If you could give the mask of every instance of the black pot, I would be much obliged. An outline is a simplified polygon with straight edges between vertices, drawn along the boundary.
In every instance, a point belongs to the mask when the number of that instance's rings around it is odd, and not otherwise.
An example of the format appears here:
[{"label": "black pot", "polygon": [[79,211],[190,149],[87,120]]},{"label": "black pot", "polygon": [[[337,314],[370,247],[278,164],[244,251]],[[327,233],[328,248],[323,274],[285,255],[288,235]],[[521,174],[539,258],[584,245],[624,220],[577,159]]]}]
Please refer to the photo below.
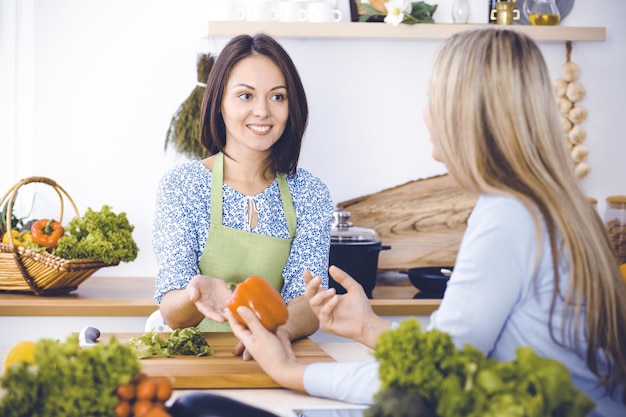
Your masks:
[{"label": "black pot", "polygon": [[[331,241],[329,265],[334,265],[340,268],[361,284],[368,298],[372,299],[372,292],[376,284],[378,269],[378,260],[380,251],[391,249],[391,246],[383,246],[374,231],[370,229],[355,227],[348,221],[350,213],[345,211],[334,211],[333,216],[333,222],[331,230]],[[336,290],[338,294],[343,294],[347,291],[330,276],[328,285]]]}]

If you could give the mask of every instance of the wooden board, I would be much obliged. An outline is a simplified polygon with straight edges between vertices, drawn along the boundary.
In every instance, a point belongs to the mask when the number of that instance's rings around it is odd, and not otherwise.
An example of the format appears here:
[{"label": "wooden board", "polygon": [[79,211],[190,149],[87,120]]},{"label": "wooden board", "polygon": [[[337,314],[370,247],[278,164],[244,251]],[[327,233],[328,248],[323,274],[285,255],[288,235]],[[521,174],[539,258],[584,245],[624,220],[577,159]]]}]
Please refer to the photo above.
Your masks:
[{"label": "wooden board", "polygon": [[[143,372],[152,377],[166,377],[171,380],[175,389],[251,388],[272,388],[279,387],[261,368],[254,360],[244,361],[241,356],[234,356],[232,352],[238,340],[232,333],[205,333],[205,338],[214,351],[213,355],[204,357],[186,356],[178,356],[170,358],[156,357],[141,360]],[[334,362],[334,359],[308,338],[294,342],[293,347],[296,356],[301,363],[324,362]],[[122,343],[127,343],[131,337],[141,337],[143,333],[116,333],[115,337]],[[106,340],[113,335],[109,333],[101,335],[100,340]],[[167,333],[162,334],[166,337]]]},{"label": "wooden board", "polygon": [[448,174],[413,181],[369,195],[338,203],[337,206],[351,213],[350,221],[356,226],[375,229],[383,245],[389,245],[392,249],[380,251],[378,266],[378,270],[400,270],[426,266],[441,266],[454,265],[462,236],[465,231],[468,218],[478,197],[460,189]]}]

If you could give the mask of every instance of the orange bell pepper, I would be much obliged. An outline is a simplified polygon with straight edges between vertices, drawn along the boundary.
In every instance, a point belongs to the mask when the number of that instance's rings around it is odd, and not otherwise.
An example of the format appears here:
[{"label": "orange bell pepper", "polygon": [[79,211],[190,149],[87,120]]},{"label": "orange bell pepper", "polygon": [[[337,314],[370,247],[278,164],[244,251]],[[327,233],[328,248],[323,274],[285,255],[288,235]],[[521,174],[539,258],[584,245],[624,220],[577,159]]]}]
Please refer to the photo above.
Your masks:
[{"label": "orange bell pepper", "polygon": [[46,248],[53,249],[57,246],[58,240],[65,234],[64,228],[59,222],[52,219],[40,219],[31,226],[31,234],[33,243]]},{"label": "orange bell pepper", "polygon": [[244,306],[250,308],[257,316],[265,328],[274,333],[281,325],[285,324],[288,318],[288,310],[280,294],[263,277],[253,276],[248,278],[236,287],[228,303],[228,307],[238,321],[243,324],[245,323],[236,311],[239,306]]}]

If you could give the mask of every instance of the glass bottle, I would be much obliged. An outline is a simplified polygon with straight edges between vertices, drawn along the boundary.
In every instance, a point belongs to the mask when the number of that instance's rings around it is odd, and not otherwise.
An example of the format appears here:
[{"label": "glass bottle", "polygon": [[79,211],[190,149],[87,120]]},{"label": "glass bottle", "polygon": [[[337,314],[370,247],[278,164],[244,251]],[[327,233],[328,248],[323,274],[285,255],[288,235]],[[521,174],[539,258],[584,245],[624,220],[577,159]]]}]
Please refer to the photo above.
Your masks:
[{"label": "glass bottle", "polygon": [[452,4],[452,17],[454,23],[467,23],[469,18],[470,10],[468,0],[454,0]]},{"label": "glass bottle", "polygon": [[560,13],[555,1],[556,0],[525,0],[523,8],[526,16],[531,25],[557,25],[560,21]]},{"label": "glass bottle", "polygon": [[614,252],[619,264],[623,264],[626,263],[626,196],[617,195],[615,196],[610,196],[606,198],[606,208],[604,216],[604,220],[608,235],[612,244]]}]

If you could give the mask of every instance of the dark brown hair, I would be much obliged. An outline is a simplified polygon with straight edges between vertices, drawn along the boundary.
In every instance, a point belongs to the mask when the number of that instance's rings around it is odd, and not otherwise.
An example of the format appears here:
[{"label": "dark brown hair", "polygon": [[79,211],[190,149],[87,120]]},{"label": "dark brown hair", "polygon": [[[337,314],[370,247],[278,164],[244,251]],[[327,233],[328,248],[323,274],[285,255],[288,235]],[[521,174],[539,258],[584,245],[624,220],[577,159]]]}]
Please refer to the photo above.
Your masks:
[{"label": "dark brown hair", "polygon": [[235,64],[247,57],[258,54],[268,57],[279,67],[285,79],[288,98],[289,115],[285,129],[281,137],[273,146],[271,150],[272,168],[277,172],[293,175],[297,169],[302,140],[308,121],[308,106],[305,92],[297,70],[291,58],[280,44],[270,36],[265,34],[257,34],[253,36],[247,35],[239,35],[230,40],[220,53],[209,75],[203,99],[200,120],[201,142],[211,155],[224,151],[226,140],[226,131],[224,122],[221,112],[224,90],[231,71]]}]

